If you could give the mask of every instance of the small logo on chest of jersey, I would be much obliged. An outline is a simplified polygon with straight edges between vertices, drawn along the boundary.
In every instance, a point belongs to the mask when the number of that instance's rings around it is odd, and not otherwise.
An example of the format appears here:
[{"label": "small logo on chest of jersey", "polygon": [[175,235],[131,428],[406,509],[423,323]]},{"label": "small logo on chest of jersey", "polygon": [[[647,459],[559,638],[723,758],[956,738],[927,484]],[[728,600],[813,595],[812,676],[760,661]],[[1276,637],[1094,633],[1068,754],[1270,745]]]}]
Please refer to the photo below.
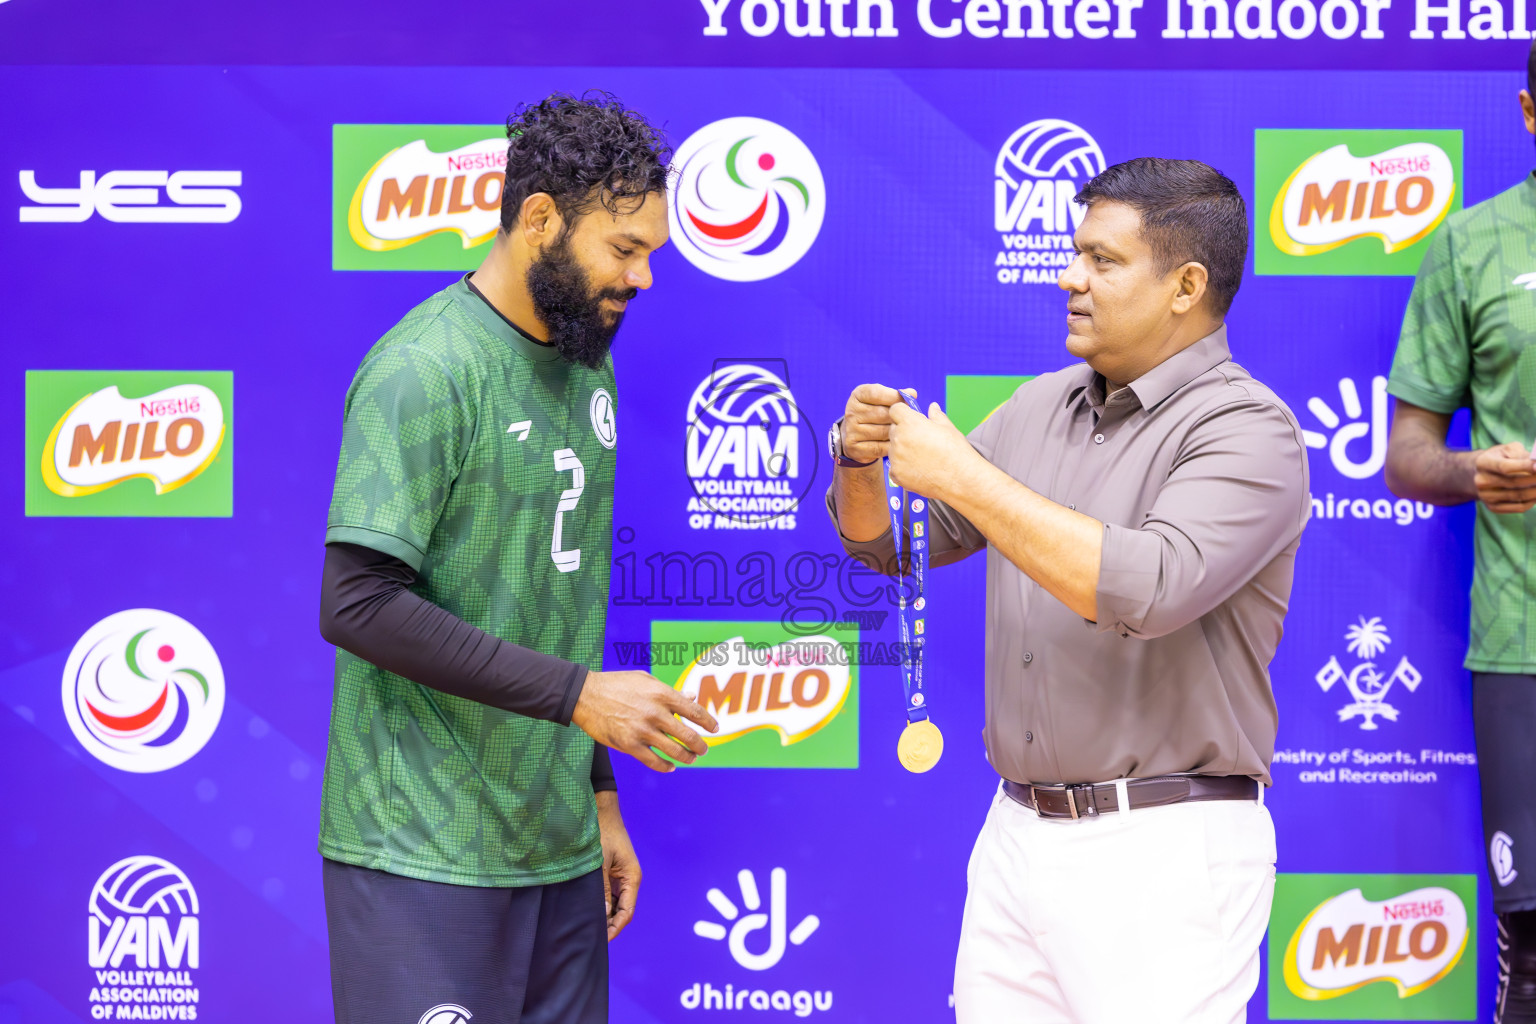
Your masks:
[{"label": "small logo on chest of jersey", "polygon": [[417,1024],[466,1024],[472,1017],[470,1011],[456,1004],[448,1003],[435,1006],[426,1011],[419,1020]]},{"label": "small logo on chest of jersey", "polygon": [[1490,860],[1495,880],[1499,886],[1505,887],[1512,883],[1519,873],[1514,867],[1513,840],[1508,834],[1500,830],[1493,834],[1490,844]]},{"label": "small logo on chest of jersey", "polygon": [[1524,287],[1527,290],[1536,290],[1536,272],[1529,272],[1517,276],[1513,279],[1512,284]]},{"label": "small logo on chest of jersey", "polygon": [[601,444],[608,449],[614,449],[616,445],[616,413],[613,398],[605,388],[598,388],[592,394],[589,406],[589,413],[594,433]]}]

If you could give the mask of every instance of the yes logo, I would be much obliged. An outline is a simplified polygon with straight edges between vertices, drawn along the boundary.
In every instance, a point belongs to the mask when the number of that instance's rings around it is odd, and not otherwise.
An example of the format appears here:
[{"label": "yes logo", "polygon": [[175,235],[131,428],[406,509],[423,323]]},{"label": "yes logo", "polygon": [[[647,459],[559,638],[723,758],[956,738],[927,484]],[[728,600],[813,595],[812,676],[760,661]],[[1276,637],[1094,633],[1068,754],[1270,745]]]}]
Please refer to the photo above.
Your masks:
[{"label": "yes logo", "polygon": [[[763,971],[777,965],[785,954],[787,942],[796,946],[802,945],[820,927],[820,919],[814,915],[806,915],[790,930],[787,926],[787,874],[784,868],[774,868],[770,873],[769,906],[765,912],[756,878],[750,870],[742,869],[737,876],[741,902],[748,913],[743,914],[734,901],[718,888],[709,889],[705,898],[727,924],[702,919],[694,924],[694,933],[700,937],[717,941],[725,939],[733,960],[746,970]],[[757,953],[747,949],[749,940],[760,946],[757,934],[766,930],[768,943]]]},{"label": "yes logo", "polygon": [[371,125],[333,124],[332,269],[463,270],[478,266],[498,228],[507,154],[505,130],[497,126],[453,125]]},{"label": "yes logo", "polygon": [[1255,135],[1256,205],[1269,213],[1256,232],[1255,269],[1258,274],[1377,275],[1411,275],[1416,272],[1429,236],[1449,214],[1461,208],[1462,135],[1460,131],[1360,130],[1356,131],[1260,130]]},{"label": "yes logo", "polygon": [[228,432],[232,413],[232,375],[226,372],[62,371],[27,372],[27,466],[26,514],[42,516],[228,516],[232,514],[232,455]]},{"label": "yes logo", "polygon": [[1476,946],[1468,941],[1476,927],[1476,881],[1471,875],[1281,875],[1277,877],[1270,931],[1269,1016],[1276,1020],[1474,1020],[1476,1007]]},{"label": "yes logo", "polygon": [[711,749],[696,767],[779,767],[852,768],[858,766],[857,635],[842,641],[823,635],[796,637],[778,623],[666,621],[652,621],[652,650],[691,650],[696,657],[669,680],[666,666],[652,665],[652,670],[711,712],[720,723],[720,733],[706,736]]},{"label": "yes logo", "polygon": [[[79,171],[78,187],[44,187],[38,184],[34,170],[19,171],[19,184],[24,195],[33,205],[19,207],[20,223],[80,223],[98,214],[107,221],[125,223],[188,223],[211,224],[233,222],[242,211],[242,201],[233,189],[242,185],[241,171],[109,171],[98,177],[95,171]],[[159,202],[162,189],[168,202]]]}]

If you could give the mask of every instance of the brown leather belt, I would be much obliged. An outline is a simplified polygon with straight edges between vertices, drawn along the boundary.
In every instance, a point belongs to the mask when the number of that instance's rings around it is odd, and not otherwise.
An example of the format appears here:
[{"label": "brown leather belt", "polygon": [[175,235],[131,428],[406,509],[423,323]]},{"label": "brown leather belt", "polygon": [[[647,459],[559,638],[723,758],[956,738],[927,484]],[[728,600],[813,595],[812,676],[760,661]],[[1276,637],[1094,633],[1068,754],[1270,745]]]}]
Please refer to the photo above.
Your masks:
[{"label": "brown leather belt", "polygon": [[[1259,782],[1248,776],[1166,775],[1127,781],[1125,785],[1130,810],[1187,802],[1222,800],[1257,800],[1259,795]],[[1114,783],[1040,786],[1003,780],[1003,790],[1014,801],[1034,811],[1043,818],[1080,819],[1119,811],[1117,787]]]}]

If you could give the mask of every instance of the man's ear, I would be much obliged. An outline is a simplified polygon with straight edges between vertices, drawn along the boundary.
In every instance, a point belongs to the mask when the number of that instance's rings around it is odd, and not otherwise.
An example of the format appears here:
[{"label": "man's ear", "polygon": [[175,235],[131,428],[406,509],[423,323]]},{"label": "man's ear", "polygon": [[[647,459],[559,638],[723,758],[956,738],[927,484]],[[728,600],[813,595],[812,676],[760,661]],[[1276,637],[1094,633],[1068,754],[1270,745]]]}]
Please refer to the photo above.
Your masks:
[{"label": "man's ear", "polygon": [[1188,262],[1179,267],[1174,273],[1175,290],[1170,310],[1176,314],[1184,314],[1198,306],[1206,293],[1208,282],[1208,270],[1203,264],[1196,262]]},{"label": "man's ear", "polygon": [[563,220],[551,196],[547,193],[537,192],[527,197],[521,205],[517,225],[513,228],[522,232],[524,242],[531,247],[541,249],[555,240],[563,226]]}]

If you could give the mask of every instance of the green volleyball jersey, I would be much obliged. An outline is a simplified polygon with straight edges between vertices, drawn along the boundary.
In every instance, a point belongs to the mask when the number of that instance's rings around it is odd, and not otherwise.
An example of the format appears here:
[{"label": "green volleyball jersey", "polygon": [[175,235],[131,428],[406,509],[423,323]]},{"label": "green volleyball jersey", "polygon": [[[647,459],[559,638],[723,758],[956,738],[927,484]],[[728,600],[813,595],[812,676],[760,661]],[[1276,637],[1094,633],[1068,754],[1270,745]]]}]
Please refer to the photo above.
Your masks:
[{"label": "green volleyball jersey", "polygon": [[[570,362],[517,332],[461,280],[414,308],[368,352],[346,396],[344,434],[325,541],[363,545],[401,559],[420,573],[412,591],[496,637],[599,670],[601,665],[610,565],[615,452],[615,390],[611,359],[596,371]],[[530,718],[429,689],[339,650],[321,811],[320,852],[329,859],[432,881],[485,886],[537,885],[566,880],[600,867],[601,851],[590,772],[594,743],[579,729]]]},{"label": "green volleyball jersey", "polygon": [[[1471,443],[1476,449],[1516,441],[1530,447],[1536,438],[1536,179],[1528,175],[1522,183],[1449,219],[1432,240],[1412,291],[1388,385],[1389,392],[1409,403],[1446,415],[1465,405],[1472,410]],[[1477,671],[1536,674],[1536,547],[1533,543],[1536,513],[1498,514],[1479,503],[1476,510],[1475,559],[1467,668]]]}]

